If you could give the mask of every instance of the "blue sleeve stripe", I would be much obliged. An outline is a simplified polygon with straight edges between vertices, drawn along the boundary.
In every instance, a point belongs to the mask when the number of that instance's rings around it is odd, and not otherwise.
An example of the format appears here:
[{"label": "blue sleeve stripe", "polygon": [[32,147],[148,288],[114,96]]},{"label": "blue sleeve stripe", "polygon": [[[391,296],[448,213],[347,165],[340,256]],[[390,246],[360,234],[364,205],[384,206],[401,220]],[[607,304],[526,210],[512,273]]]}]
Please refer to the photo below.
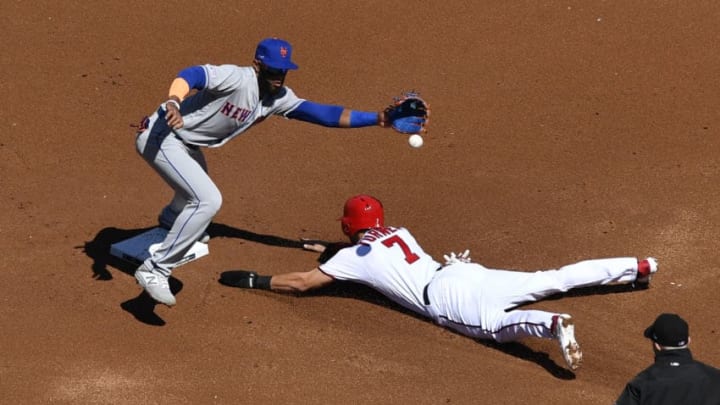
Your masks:
[{"label": "blue sleeve stripe", "polygon": [[368,112],[352,110],[350,113],[350,127],[353,128],[369,126],[378,125],[378,112]]},{"label": "blue sleeve stripe", "polygon": [[340,106],[328,105],[316,103],[309,101],[304,101],[295,109],[286,115],[289,118],[294,119],[330,127],[338,127],[340,117],[345,107]]},{"label": "blue sleeve stripe", "polygon": [[206,74],[204,68],[201,66],[193,66],[184,69],[178,73],[178,77],[183,78],[189,85],[191,89],[203,90],[206,86]]}]

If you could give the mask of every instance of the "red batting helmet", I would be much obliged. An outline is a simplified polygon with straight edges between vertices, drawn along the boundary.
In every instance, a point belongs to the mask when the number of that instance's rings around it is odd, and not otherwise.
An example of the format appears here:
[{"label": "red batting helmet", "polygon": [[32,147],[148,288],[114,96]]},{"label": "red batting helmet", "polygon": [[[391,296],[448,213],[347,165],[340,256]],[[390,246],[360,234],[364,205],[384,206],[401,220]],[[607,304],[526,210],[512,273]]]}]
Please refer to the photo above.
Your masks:
[{"label": "red batting helmet", "polygon": [[344,213],[341,222],[343,233],[349,237],[353,236],[359,231],[371,228],[384,226],[384,212],[382,204],[378,199],[368,195],[358,195],[348,199],[344,206]]}]

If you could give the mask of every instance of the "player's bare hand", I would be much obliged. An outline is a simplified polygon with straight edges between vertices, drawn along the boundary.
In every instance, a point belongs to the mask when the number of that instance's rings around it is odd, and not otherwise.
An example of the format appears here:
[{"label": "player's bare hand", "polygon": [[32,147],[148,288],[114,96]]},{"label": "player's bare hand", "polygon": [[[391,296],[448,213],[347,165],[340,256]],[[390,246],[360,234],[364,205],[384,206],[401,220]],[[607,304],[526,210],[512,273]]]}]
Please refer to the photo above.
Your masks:
[{"label": "player's bare hand", "polygon": [[166,112],[165,119],[169,126],[173,129],[179,129],[183,127],[184,123],[181,113],[173,103],[166,103]]},{"label": "player's bare hand", "polygon": [[352,244],[348,242],[330,242],[326,241],[301,238],[301,241],[305,250],[321,253],[317,259],[319,263],[325,263],[337,254],[341,250],[352,246]]},{"label": "player's bare hand", "polygon": [[303,249],[319,253],[323,253],[325,250],[328,242],[317,240],[302,238],[300,240],[303,244]]},{"label": "player's bare hand", "polygon": [[465,251],[459,254],[452,252],[443,256],[445,260],[445,266],[450,265],[458,263],[470,263],[471,261],[469,249],[466,249]]},{"label": "player's bare hand", "polygon": [[380,113],[379,111],[379,117],[378,124],[380,127],[387,128],[391,127],[391,123],[388,115],[385,111],[381,111]]}]

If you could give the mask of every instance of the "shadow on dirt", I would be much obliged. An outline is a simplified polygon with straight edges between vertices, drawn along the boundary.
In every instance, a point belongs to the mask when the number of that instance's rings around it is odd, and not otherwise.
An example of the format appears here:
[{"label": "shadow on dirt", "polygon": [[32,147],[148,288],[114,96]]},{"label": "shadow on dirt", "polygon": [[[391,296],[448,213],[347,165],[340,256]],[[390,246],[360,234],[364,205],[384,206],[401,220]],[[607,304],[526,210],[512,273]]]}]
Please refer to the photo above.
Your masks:
[{"label": "shadow on dirt", "polygon": [[[141,234],[153,228],[123,229],[109,227],[103,229],[91,240],[78,247],[82,249],[85,254],[93,260],[92,270],[94,278],[98,280],[112,280],[113,276],[108,267],[117,269],[128,275],[132,276],[138,264],[125,261],[110,254],[111,245]],[[221,237],[242,239],[248,241],[273,246],[302,249],[303,245],[302,241],[289,239],[272,235],[262,234],[236,228],[223,224],[213,223],[206,229],[211,238]]]},{"label": "shadow on dirt", "polygon": [[[93,278],[102,281],[108,281],[114,279],[110,268],[116,269],[129,276],[134,278],[134,273],[139,263],[134,263],[121,259],[110,254],[111,246],[112,245],[143,233],[153,228],[125,229],[107,227],[98,232],[93,239],[75,248],[82,249],[85,254],[93,260],[91,268]],[[220,237],[236,238],[272,246],[302,249],[303,244],[298,240],[292,240],[270,235],[260,234],[222,224],[213,223],[206,229],[211,238]],[[143,290],[139,296],[121,303],[121,308],[131,314],[139,321],[149,325],[158,326],[164,325],[165,321],[156,314],[154,310],[157,303]],[[182,290],[183,284],[179,279],[171,277],[169,281],[171,290],[175,296]]]},{"label": "shadow on dirt", "polygon": [[[109,227],[101,230],[93,239],[75,248],[82,249],[85,254],[93,260],[92,268],[92,277],[97,280],[104,281],[113,280],[113,275],[109,268],[117,269],[129,276],[134,277],[135,270],[140,263],[134,263],[121,259],[110,254],[110,246],[148,231],[153,228],[123,229]],[[211,239],[217,237],[242,239],[267,245],[291,248],[302,249],[303,245],[299,240],[293,240],[271,235],[265,235],[236,228],[223,224],[213,223],[206,229]],[[141,322],[149,325],[158,326],[164,326],[166,322],[155,313],[155,306],[159,305],[143,290],[138,296],[121,303],[120,307]],[[170,290],[176,296],[182,289],[183,285],[181,281],[174,277],[170,277]]]},{"label": "shadow on dirt", "polygon": [[[111,245],[144,232],[152,228],[126,230],[115,228],[103,228],[92,241],[87,242],[81,247],[88,256],[93,259],[92,271],[94,279],[110,281],[113,277],[107,267],[113,267],[132,277],[137,265],[112,256],[109,251]],[[351,282],[337,281],[325,287],[297,297],[330,296],[343,298],[358,299],[388,308],[427,322],[431,321],[394,303],[378,292],[367,286]],[[547,353],[539,352],[519,342],[499,343],[493,341],[477,340],[480,344],[540,365],[556,378],[568,380],[575,378],[575,374],[554,362]],[[272,246],[303,249],[303,241],[257,233],[232,227],[224,224],[211,223],[207,231],[211,238],[221,237],[236,238]],[[121,304],[121,308],[131,314],[140,322],[155,326],[163,326],[166,322],[156,314],[154,310],[157,303],[143,291],[140,295]],[[643,288],[630,285],[612,285],[580,288],[546,298],[543,300],[553,300],[570,297],[611,294],[628,292]],[[171,290],[176,296],[182,288],[182,282],[174,277],[170,277]],[[316,241],[327,245],[331,242]]]},{"label": "shadow on dirt", "polygon": [[93,274],[93,278],[103,281],[108,280],[112,280],[113,276],[107,267],[112,267],[126,274],[132,276],[138,264],[132,263],[121,259],[111,255],[110,252],[111,245],[133,237],[152,229],[153,228],[145,228],[126,230],[111,227],[102,229],[93,239],[78,248],[82,248],[84,253],[94,261],[91,268]]},{"label": "shadow on dirt", "polygon": [[228,225],[217,223],[212,223],[207,230],[208,234],[213,238],[217,237],[236,238],[271,246],[302,249],[304,244],[299,240],[294,240],[272,235],[262,234],[236,228]]},{"label": "shadow on dirt", "polygon": [[156,314],[154,310],[156,305],[158,305],[144,290],[137,297],[121,303],[121,308],[135,317],[135,319],[143,323],[154,326],[163,326],[166,322]]},{"label": "shadow on dirt", "polygon": [[[298,298],[316,296],[329,296],[362,300],[394,310],[423,321],[432,323],[432,321],[422,316],[404,308],[394,303],[378,292],[371,288],[360,284],[344,281],[336,281],[330,285],[314,291],[298,295]],[[568,369],[564,363],[560,364],[556,363],[548,353],[537,351],[519,341],[500,343],[490,340],[483,340],[475,339],[476,342],[483,346],[494,349],[515,357],[537,364],[557,379],[572,380],[576,378],[575,373]],[[625,293],[642,289],[647,287],[634,287],[630,285],[607,285],[574,289],[562,294],[557,294],[537,302],[560,299],[566,297],[574,297]],[[449,332],[465,338],[472,339],[450,329],[445,329]]]}]

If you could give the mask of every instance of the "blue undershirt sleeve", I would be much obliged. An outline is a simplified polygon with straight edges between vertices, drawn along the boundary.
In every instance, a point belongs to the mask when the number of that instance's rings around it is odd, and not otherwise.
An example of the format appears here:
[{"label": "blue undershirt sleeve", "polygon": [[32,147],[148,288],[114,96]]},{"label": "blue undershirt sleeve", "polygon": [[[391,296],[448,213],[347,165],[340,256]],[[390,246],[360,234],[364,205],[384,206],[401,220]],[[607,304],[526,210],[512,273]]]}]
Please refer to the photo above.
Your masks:
[{"label": "blue undershirt sleeve", "polygon": [[359,127],[372,126],[378,124],[378,112],[368,112],[352,110],[350,114],[350,127],[354,128]]},{"label": "blue undershirt sleeve", "polygon": [[179,72],[178,77],[183,78],[189,85],[191,89],[195,89],[200,90],[204,89],[206,85],[206,76],[204,68],[202,66],[196,65],[184,69]]},{"label": "blue undershirt sleeve", "polygon": [[[321,104],[305,100],[291,112],[286,115],[289,119],[295,119],[329,127],[339,127],[339,120],[346,107],[331,105]],[[350,127],[352,128],[376,125],[378,121],[378,113],[350,110]]]},{"label": "blue undershirt sleeve", "polygon": [[291,112],[287,114],[288,118],[312,123],[330,127],[338,127],[340,117],[344,108],[344,107],[316,103],[306,100]]}]

